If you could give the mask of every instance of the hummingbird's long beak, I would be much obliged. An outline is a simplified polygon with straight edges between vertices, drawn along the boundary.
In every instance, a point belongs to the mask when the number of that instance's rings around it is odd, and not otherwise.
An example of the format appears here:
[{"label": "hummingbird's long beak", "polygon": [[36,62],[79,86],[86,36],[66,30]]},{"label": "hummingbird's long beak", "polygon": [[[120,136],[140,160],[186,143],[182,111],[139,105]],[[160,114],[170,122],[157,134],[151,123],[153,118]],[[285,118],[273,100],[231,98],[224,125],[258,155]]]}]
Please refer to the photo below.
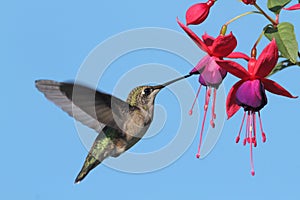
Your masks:
[{"label": "hummingbird's long beak", "polygon": [[161,89],[169,85],[178,81],[189,77],[193,75],[192,74],[188,74],[188,75],[183,76],[176,79],[172,80],[160,85],[154,86],[153,85],[153,89]]}]

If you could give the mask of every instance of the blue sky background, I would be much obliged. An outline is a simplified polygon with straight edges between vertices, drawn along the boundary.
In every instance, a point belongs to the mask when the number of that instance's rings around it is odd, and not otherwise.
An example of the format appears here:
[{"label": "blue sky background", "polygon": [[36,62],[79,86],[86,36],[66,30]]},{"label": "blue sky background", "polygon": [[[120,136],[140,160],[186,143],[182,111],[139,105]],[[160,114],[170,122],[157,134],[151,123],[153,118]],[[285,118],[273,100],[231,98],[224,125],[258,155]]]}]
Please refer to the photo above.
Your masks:
[{"label": "blue sky background", "polygon": [[[0,199],[34,199],[38,200],[51,199],[175,199],[218,199],[222,198],[235,199],[272,199],[277,198],[299,199],[300,160],[299,155],[300,129],[298,125],[300,108],[300,99],[292,100],[267,93],[269,102],[262,112],[264,127],[267,137],[267,143],[258,145],[254,152],[256,176],[252,177],[249,172],[249,148],[234,143],[242,116],[242,111],[225,124],[220,140],[209,156],[202,160],[197,160],[195,156],[198,140],[196,140],[180,159],[170,166],[155,172],[144,174],[132,174],[116,171],[103,165],[98,167],[80,185],[74,185],[73,181],[80,169],[87,152],[77,135],[73,120],[43,97],[34,87],[34,80],[44,78],[61,81],[74,79],[80,66],[86,57],[97,45],[111,36],[130,29],[146,27],[160,27],[172,29],[182,33],[175,20],[178,15],[183,21],[186,9],[196,1],[163,0],[141,1],[134,0],[126,1],[26,1],[12,1],[1,2],[0,10],[1,34],[0,40],[1,70],[1,138],[0,142],[1,170]],[[213,7],[208,20],[200,26],[192,28],[200,35],[205,31],[214,36],[218,34],[221,25],[236,15],[252,9],[235,0],[227,1],[219,1]],[[239,39],[237,50],[247,53],[260,33],[257,29],[268,23],[263,17],[254,15],[244,18],[228,27]],[[131,55],[126,59],[117,62],[121,66],[134,67],[138,64],[155,62],[168,64],[183,74],[187,73],[192,66],[164,53],[150,52],[150,56]],[[295,66],[271,77],[295,95],[300,95],[300,71]],[[299,12],[283,13],[281,21],[294,20],[296,28],[296,35],[299,40]],[[158,145],[171,138],[172,128],[168,129],[159,136],[162,140],[153,139],[153,144]],[[108,75],[104,91],[109,92],[116,81],[116,77],[110,79]],[[229,75],[225,81],[227,92],[236,79]],[[175,104],[173,113],[168,116],[168,120],[177,122]],[[198,86],[197,77],[188,80],[196,90]],[[161,104],[167,100],[161,94],[156,101]],[[259,46],[259,52],[266,43],[265,38]],[[137,149],[142,149],[144,140],[137,144]],[[144,144],[151,146],[151,139]],[[262,7],[266,1],[258,1]],[[202,98],[199,102],[202,108]],[[111,70],[111,77],[115,73]]]}]

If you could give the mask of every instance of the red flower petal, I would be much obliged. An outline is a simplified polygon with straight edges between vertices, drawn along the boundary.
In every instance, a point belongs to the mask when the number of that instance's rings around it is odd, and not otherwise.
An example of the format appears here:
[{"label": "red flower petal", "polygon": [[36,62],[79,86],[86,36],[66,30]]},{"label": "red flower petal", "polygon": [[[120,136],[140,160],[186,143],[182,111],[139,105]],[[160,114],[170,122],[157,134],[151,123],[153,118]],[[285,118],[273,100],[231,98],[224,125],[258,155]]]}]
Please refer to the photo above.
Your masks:
[{"label": "red flower petal", "polygon": [[225,57],[235,59],[240,58],[245,60],[248,61],[250,60],[250,57],[247,55],[241,52],[233,52],[231,53]]},{"label": "red flower petal", "polygon": [[235,84],[233,86],[230,90],[227,97],[226,104],[226,110],[228,118],[229,119],[241,108],[239,107],[241,106],[237,105],[236,100],[236,93],[241,84],[245,81],[241,80],[239,81]]},{"label": "red flower petal", "polygon": [[265,77],[270,74],[270,73],[276,65],[278,60],[278,50],[275,39],[273,39],[270,43],[270,44],[266,46],[262,52],[257,60],[255,65],[253,69],[253,74],[260,77]]},{"label": "red flower petal", "polygon": [[278,95],[285,96],[291,98],[297,98],[297,96],[294,96],[292,95],[285,89],[277,83],[271,80],[264,78],[262,78],[261,81],[263,82],[264,86],[264,88],[270,92]]},{"label": "red flower petal", "polygon": [[217,64],[224,69],[235,76],[241,79],[248,79],[246,78],[251,76],[250,75],[247,70],[242,67],[242,66],[235,62],[226,60],[216,60]]},{"label": "red flower petal", "polygon": [[282,8],[285,10],[291,10],[289,11],[294,10],[299,10],[300,8],[300,3],[296,4],[292,6],[287,8]]},{"label": "red flower petal", "polygon": [[213,44],[210,49],[211,49],[212,53],[213,56],[218,57],[225,57],[230,54],[234,50],[237,45],[237,41],[235,37],[231,32],[230,34],[223,36],[224,35],[219,35],[215,40]]},{"label": "red flower petal", "polygon": [[177,22],[180,26],[189,36],[198,46],[201,49],[209,54],[211,53],[210,51],[202,40],[190,29],[182,23],[180,22],[178,18],[177,17]]},{"label": "red flower petal", "polygon": [[203,35],[202,36],[203,41],[208,47],[212,46],[213,42],[214,44],[215,38],[211,36],[206,33]]},{"label": "red flower petal", "polygon": [[254,72],[253,72],[255,68],[257,60],[254,58],[250,58],[250,60],[248,62],[248,71],[250,74],[254,74]]}]

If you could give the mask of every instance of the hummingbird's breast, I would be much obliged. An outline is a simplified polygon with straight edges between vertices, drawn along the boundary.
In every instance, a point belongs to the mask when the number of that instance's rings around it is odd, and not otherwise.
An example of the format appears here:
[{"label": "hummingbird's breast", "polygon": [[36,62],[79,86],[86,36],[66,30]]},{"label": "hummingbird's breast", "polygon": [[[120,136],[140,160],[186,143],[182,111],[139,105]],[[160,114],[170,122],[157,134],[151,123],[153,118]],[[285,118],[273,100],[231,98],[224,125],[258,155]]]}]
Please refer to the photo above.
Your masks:
[{"label": "hummingbird's breast", "polygon": [[132,112],[130,116],[131,116],[124,125],[124,129],[122,130],[125,130],[126,136],[127,141],[132,139],[133,138],[142,138],[145,134],[149,127],[153,117],[153,112],[150,112],[150,113],[142,109],[140,109]]}]

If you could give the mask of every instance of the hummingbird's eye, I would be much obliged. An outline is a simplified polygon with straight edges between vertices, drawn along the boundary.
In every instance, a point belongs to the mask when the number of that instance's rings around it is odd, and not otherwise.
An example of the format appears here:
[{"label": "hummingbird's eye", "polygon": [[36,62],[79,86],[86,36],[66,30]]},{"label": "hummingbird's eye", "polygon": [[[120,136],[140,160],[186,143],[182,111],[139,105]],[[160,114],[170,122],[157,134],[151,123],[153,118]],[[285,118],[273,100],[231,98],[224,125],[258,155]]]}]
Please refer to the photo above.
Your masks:
[{"label": "hummingbird's eye", "polygon": [[143,92],[144,95],[146,96],[150,95],[150,94],[152,90],[151,88],[145,88]]}]

